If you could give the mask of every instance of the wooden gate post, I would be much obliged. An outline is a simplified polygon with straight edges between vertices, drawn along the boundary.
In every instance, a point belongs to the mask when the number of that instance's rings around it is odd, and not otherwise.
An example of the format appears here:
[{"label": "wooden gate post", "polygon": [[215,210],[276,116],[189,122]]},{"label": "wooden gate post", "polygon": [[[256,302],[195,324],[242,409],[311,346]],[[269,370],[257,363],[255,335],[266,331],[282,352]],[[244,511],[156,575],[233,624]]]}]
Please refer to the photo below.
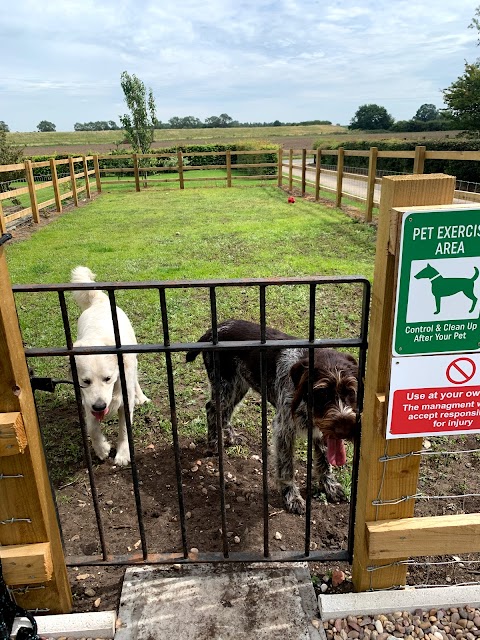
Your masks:
[{"label": "wooden gate post", "polygon": [[[369,333],[370,337],[365,382],[365,390],[354,538],[355,542],[352,574],[355,590],[381,589],[405,584],[407,567],[403,565],[389,565],[396,559],[377,561],[372,561],[369,556],[366,522],[382,520],[413,517],[414,500],[401,501],[397,504],[383,504],[386,501],[416,494],[420,456],[410,456],[385,463],[380,460],[381,456],[407,453],[421,449],[423,439],[417,438],[385,440],[386,416],[392,354],[392,337],[395,295],[395,281],[397,270],[398,257],[395,253],[397,233],[395,208],[415,206],[452,204],[455,182],[455,177],[440,174],[396,176],[383,178],[379,217],[370,326]],[[388,565],[383,569],[368,571],[370,567]],[[374,504],[378,499],[382,504]]]},{"label": "wooden gate post", "polygon": [[77,190],[76,177],[73,157],[69,157],[69,165],[72,195],[75,207],[78,207],[78,194]]},{"label": "wooden gate post", "polygon": [[88,163],[87,158],[84,154],[82,157],[83,166],[83,170],[85,179],[86,194],[88,199],[91,199],[91,191],[89,179],[88,168]]},{"label": "wooden gate post", "polygon": [[34,223],[39,223],[40,220],[37,197],[36,195],[35,184],[32,166],[32,162],[29,160],[25,160],[25,174],[29,191],[30,202],[31,204],[32,216]]},{"label": "wooden gate post", "polygon": [[63,209],[62,204],[61,195],[59,187],[58,176],[54,157],[52,158],[50,160],[50,167],[52,180],[53,184],[56,207],[57,212],[61,213]]},{"label": "wooden gate post", "polygon": [[283,149],[281,146],[278,150],[278,176],[277,181],[278,179],[277,186],[281,187],[283,183]]},{"label": "wooden gate post", "polygon": [[423,174],[424,172],[425,157],[426,151],[426,146],[416,146],[415,149],[414,165],[413,172],[415,174]]},{"label": "wooden gate post", "polygon": [[319,200],[320,192],[320,185],[321,163],[321,149],[317,147],[316,154],[316,163],[315,186],[315,200],[317,201]]},{"label": "wooden gate post", "polygon": [[[18,594],[14,592],[18,604],[29,609],[47,609],[52,613],[65,613],[72,609],[72,601],[58,523],[47,470],[35,406],[8,272],[4,252],[4,247],[0,247],[0,441],[0,551],[6,583],[11,587],[20,587]],[[23,589],[30,585],[45,587],[31,590]]]},{"label": "wooden gate post", "polygon": [[368,176],[365,221],[370,223],[372,220],[372,216],[374,203],[374,199],[377,164],[378,152],[378,148],[371,146],[369,155]]},{"label": "wooden gate post", "polygon": [[338,150],[337,165],[337,176],[336,199],[335,207],[341,207],[342,197],[343,183],[344,161],[344,148],[339,146]]},{"label": "wooden gate post", "polygon": [[96,183],[97,193],[101,193],[102,188],[101,185],[101,176],[100,171],[98,154],[95,154],[93,157],[94,166]]},{"label": "wooden gate post", "polygon": [[293,151],[292,147],[289,151],[289,187],[288,187],[290,192],[292,191],[293,187]]},{"label": "wooden gate post", "polygon": [[306,190],[306,150],[307,152],[306,148],[302,149],[302,155],[301,176],[301,193],[302,197],[305,196]]}]

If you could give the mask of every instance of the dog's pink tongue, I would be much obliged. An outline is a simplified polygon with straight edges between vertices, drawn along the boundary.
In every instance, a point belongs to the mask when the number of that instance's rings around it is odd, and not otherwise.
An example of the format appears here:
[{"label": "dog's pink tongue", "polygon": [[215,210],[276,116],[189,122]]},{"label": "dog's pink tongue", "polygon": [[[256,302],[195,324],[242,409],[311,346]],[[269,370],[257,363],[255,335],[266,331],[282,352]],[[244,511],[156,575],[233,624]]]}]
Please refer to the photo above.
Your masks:
[{"label": "dog's pink tongue", "polygon": [[327,438],[327,458],[329,462],[332,466],[343,466],[346,462],[346,451],[344,443],[342,439]]},{"label": "dog's pink tongue", "polygon": [[102,421],[105,416],[107,415],[109,410],[108,407],[105,410],[101,411],[91,411],[92,415],[99,421]]}]

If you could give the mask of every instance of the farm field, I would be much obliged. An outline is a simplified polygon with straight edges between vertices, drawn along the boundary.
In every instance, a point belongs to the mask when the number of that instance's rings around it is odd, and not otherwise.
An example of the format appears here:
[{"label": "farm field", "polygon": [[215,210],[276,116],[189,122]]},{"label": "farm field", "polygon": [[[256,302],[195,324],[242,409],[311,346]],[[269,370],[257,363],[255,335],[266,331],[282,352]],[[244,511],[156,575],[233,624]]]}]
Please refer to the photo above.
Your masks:
[{"label": "farm field", "polygon": [[[399,139],[412,139],[425,140],[443,138],[447,135],[453,138],[457,132],[448,132],[366,133],[349,131],[347,127],[331,125],[310,125],[310,126],[231,128],[180,129],[176,130],[155,130],[153,147],[160,148],[182,144],[208,144],[247,141],[259,141],[277,144],[285,148],[311,148],[314,142],[320,138],[327,144],[334,142],[364,139],[375,141],[394,138]],[[7,134],[7,139],[13,143],[25,146],[25,155],[37,155],[55,153],[106,153],[117,148],[128,149],[129,144],[121,144],[124,136],[121,130],[116,131],[82,132],[51,132],[46,133],[34,132],[16,132]]]},{"label": "farm field", "polygon": [[[33,233],[21,233],[5,249],[13,283],[55,283],[68,281],[71,268],[83,263],[96,272],[98,281],[131,281],[361,274],[372,280],[376,229],[353,220],[334,207],[299,199],[289,206],[285,192],[271,185],[254,188],[162,190],[128,191],[112,186],[93,202],[50,218],[51,222]],[[140,382],[152,402],[135,409],[134,435],[149,551],[179,551],[179,534],[165,364],[162,354],[139,356]],[[187,365],[181,352],[174,357],[174,376],[186,503],[189,546],[212,551],[221,550],[216,483],[217,459],[206,456],[204,404],[208,398],[208,384],[200,359]],[[52,479],[56,490],[67,555],[93,555],[99,551],[72,388],[62,384],[54,395],[37,392],[36,396]],[[232,422],[242,437],[240,444],[227,450],[226,469],[234,479],[228,485],[228,528],[240,541],[234,550],[260,550],[262,542],[261,467],[257,457],[261,454],[258,398],[250,392]],[[115,468],[110,460],[94,465],[109,550],[120,555],[136,548],[139,539],[128,469]],[[317,288],[316,338],[357,336],[360,305],[359,286],[331,285]],[[17,294],[16,301],[26,347],[64,346],[65,341],[56,294]],[[209,325],[209,293],[207,288],[169,291],[167,297],[171,342],[195,341]],[[476,461],[475,453],[439,461],[433,456],[423,462],[419,490],[428,494],[480,492],[479,479],[472,471]],[[308,286],[280,286],[267,289],[267,324],[304,338],[308,329]],[[157,291],[119,291],[117,301],[130,317],[140,343],[157,343],[164,339]],[[345,548],[349,504],[327,505],[322,500],[314,501],[312,539],[317,548],[335,550]],[[71,571],[76,611],[93,609],[93,600],[84,589],[93,589],[102,599],[101,609],[115,608],[121,569],[94,569],[81,581]],[[273,551],[302,548],[303,519],[283,512],[281,498],[270,478],[271,534]],[[258,321],[258,291],[245,287],[217,290],[219,321],[232,317]],[[474,497],[448,503],[418,501],[417,515],[478,511],[480,502]],[[38,376],[66,378],[71,374],[63,358],[37,358],[30,362]],[[474,449],[479,445],[475,435],[456,439],[431,439],[433,449]],[[298,484],[305,482],[305,444],[298,444]],[[68,309],[73,335],[79,312],[68,295]],[[337,473],[348,492],[350,480],[348,466]],[[444,581],[446,569],[440,568],[428,578]],[[114,417],[105,426],[112,437],[117,423]],[[422,581],[422,573],[412,571],[409,580]],[[332,567],[319,566],[317,570],[320,577]],[[282,533],[282,541],[272,538],[276,530]]]}]

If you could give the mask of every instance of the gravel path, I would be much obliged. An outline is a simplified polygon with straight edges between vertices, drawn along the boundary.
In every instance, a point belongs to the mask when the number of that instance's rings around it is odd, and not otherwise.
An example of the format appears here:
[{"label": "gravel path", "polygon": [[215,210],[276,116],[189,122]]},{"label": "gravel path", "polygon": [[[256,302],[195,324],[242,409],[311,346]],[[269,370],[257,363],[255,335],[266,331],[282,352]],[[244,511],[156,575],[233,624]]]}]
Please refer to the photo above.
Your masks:
[{"label": "gravel path", "polygon": [[323,622],[327,640],[343,640],[368,638],[372,640],[393,640],[397,638],[403,638],[409,640],[421,639],[426,640],[457,640],[461,639],[474,640],[480,637],[480,610],[467,606],[463,608],[433,609],[428,611],[417,610],[413,613],[399,611],[385,615],[381,614],[373,616],[349,616],[345,619],[332,619]]}]

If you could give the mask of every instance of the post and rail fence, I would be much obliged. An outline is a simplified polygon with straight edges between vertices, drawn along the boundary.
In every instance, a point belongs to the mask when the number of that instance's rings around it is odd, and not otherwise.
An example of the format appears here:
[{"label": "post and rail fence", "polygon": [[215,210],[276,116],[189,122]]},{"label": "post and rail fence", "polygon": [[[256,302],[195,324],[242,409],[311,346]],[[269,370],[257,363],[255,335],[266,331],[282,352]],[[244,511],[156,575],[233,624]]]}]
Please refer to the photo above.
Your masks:
[{"label": "post and rail fence", "polygon": [[[55,206],[55,212],[62,212],[63,201],[70,198],[77,207],[79,203],[79,194],[85,191],[87,198],[91,198],[93,192],[100,193],[103,185],[133,185],[137,192],[148,186],[178,184],[180,189],[185,189],[187,182],[212,183],[216,186],[221,182],[230,189],[238,180],[245,181],[275,181],[278,187],[287,186],[291,192],[297,186],[303,195],[311,192],[318,202],[321,192],[325,195],[331,194],[337,207],[341,206],[344,198],[365,205],[364,220],[371,223],[375,209],[379,204],[382,177],[377,169],[378,161],[385,158],[407,159],[412,161],[412,171],[414,175],[424,174],[426,161],[433,160],[480,162],[480,151],[428,151],[425,146],[417,146],[414,151],[383,151],[373,147],[369,150],[327,149],[304,149],[274,150],[270,149],[202,152],[201,151],[152,154],[91,155],[59,160],[54,159],[38,162],[27,160],[23,163],[0,166],[0,232],[4,233],[9,225],[20,219],[31,219],[35,223],[40,222],[40,210]],[[459,201],[480,202],[480,184],[472,182],[473,190],[457,187],[453,196]],[[349,157],[368,158],[368,167],[363,174],[347,166]],[[224,176],[200,176],[188,177],[188,171],[219,169],[226,171]],[[28,202],[6,207],[1,204],[28,194]],[[40,182],[35,170],[48,167],[50,171],[47,179]],[[268,162],[247,162],[249,156],[263,156],[273,159]],[[322,165],[322,160],[325,156],[338,158],[334,167]],[[48,188],[51,197],[39,203],[38,192]],[[196,164],[195,159],[209,156],[216,164]],[[246,169],[260,171],[253,175],[241,175]],[[128,166],[118,167],[120,160],[127,160]],[[15,176],[2,182],[2,174]],[[173,172],[177,174],[169,177],[157,176]],[[108,179],[116,175],[118,180]],[[242,156],[248,157],[241,163]],[[22,181],[26,185],[18,186]]]}]

